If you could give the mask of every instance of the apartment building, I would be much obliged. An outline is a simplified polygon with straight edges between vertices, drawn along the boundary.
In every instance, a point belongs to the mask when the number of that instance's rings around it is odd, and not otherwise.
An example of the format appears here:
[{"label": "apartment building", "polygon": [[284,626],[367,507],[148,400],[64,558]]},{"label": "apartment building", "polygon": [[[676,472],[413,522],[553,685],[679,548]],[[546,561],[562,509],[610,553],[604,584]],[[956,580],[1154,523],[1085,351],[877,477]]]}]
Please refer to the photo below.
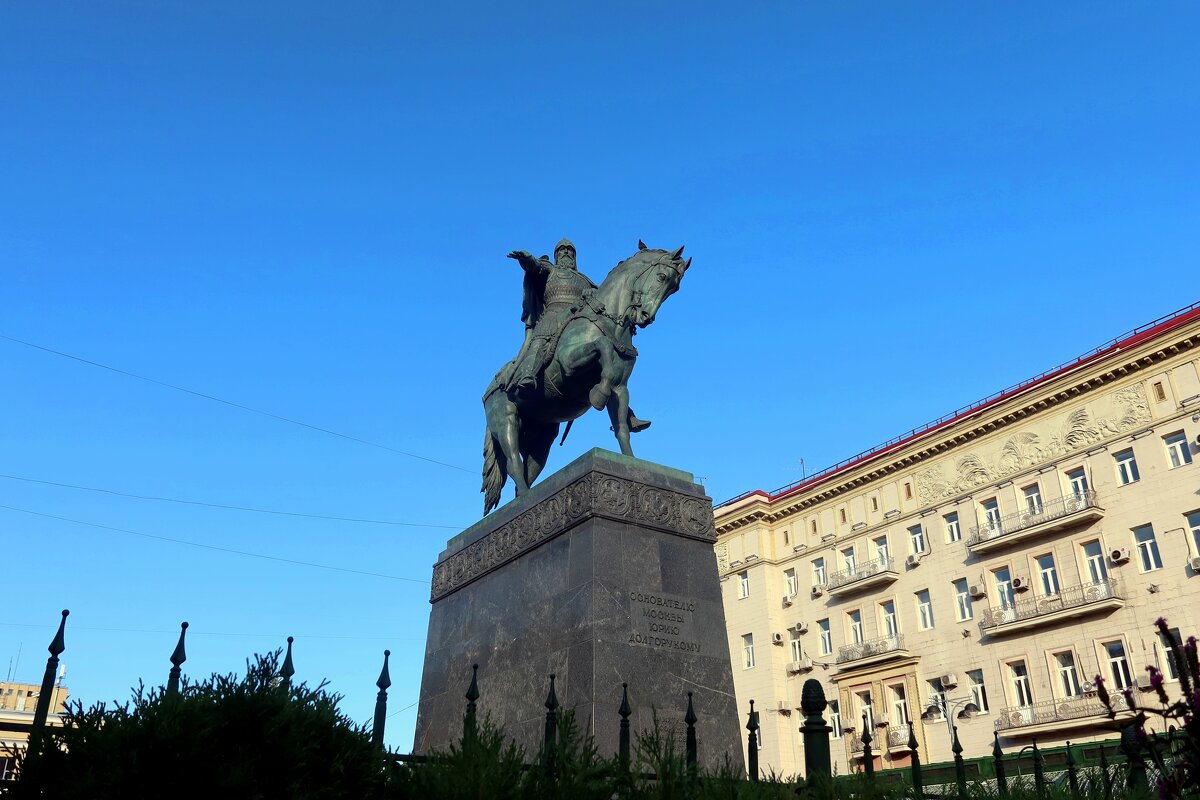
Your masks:
[{"label": "apartment building", "polygon": [[[27,746],[28,734],[25,728],[31,724],[40,692],[40,685],[5,681],[0,681],[0,782],[11,780],[15,769],[17,756]],[[64,711],[68,695],[67,688],[57,684],[52,695],[47,725],[61,725],[61,716]]]},{"label": "apartment building", "polygon": [[744,712],[753,698],[760,713],[760,764],[788,775],[802,770],[800,690],[807,678],[820,679],[830,703],[834,759],[840,772],[861,770],[863,725],[871,730],[876,770],[907,766],[911,732],[926,762],[948,759],[954,725],[967,758],[989,755],[996,732],[1006,750],[1108,739],[1116,735],[1095,692],[1093,677],[1102,676],[1109,691],[1131,688],[1139,701],[1154,704],[1145,667],[1152,664],[1166,675],[1168,692],[1178,691],[1177,672],[1154,621],[1165,616],[1176,638],[1200,633],[1200,302],[1131,332],[1054,369],[775,492],[755,490],[716,507],[717,552],[737,699]]}]

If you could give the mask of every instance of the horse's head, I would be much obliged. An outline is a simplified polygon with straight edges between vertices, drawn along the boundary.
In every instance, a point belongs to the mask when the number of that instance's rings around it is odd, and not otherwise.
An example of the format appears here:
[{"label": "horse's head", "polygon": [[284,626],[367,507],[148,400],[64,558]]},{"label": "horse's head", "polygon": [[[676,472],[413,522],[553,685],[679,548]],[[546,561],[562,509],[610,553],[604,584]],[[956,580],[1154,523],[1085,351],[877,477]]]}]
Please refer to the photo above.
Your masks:
[{"label": "horse's head", "polygon": [[653,322],[663,302],[678,289],[684,275],[692,259],[682,260],[683,245],[673,252],[659,249],[649,249],[639,240],[639,251],[620,265],[625,273],[630,276],[628,285],[630,293],[623,315],[625,323],[644,328]]}]

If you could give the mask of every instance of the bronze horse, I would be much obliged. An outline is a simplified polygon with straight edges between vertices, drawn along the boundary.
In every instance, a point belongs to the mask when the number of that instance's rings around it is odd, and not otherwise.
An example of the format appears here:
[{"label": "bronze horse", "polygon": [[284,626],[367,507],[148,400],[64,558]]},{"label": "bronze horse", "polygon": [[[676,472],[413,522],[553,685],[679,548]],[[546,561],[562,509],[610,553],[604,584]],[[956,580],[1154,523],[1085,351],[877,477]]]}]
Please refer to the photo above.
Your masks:
[{"label": "bronze horse", "polygon": [[617,265],[564,326],[554,354],[542,373],[536,392],[518,406],[503,388],[514,362],[509,362],[490,383],[483,397],[487,426],[484,445],[483,492],[485,496],[485,515],[498,505],[506,480],[512,477],[518,498],[529,489],[543,469],[560,424],[580,417],[590,408],[607,408],[622,454],[632,455],[628,381],[638,354],[631,341],[637,329],[651,325],[662,303],[677,290],[692,259],[682,260],[683,246],[672,252],[647,248],[639,242],[639,251]]}]

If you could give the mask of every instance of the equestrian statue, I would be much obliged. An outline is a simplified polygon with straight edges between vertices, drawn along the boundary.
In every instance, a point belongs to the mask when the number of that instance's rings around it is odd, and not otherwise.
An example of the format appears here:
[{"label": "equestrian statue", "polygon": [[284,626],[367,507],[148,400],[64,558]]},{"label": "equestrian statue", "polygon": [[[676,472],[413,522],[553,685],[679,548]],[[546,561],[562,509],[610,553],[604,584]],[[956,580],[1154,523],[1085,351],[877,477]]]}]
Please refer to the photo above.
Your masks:
[{"label": "equestrian statue", "polygon": [[616,265],[598,287],[577,269],[575,245],[565,239],[556,244],[553,260],[546,256],[536,258],[526,251],[512,251],[508,257],[518,261],[524,272],[522,317],[526,335],[517,356],[499,371],[483,395],[487,427],[484,445],[483,487],[486,514],[499,505],[502,490],[508,478],[512,478],[518,497],[527,491],[543,469],[561,423],[570,424],[590,408],[608,410],[613,431],[624,455],[633,455],[629,435],[649,428],[651,422],[637,418],[630,408],[628,382],[638,354],[632,340],[637,330],[651,324],[664,300],[676,291],[692,259],[682,260],[683,246],[674,251],[649,248],[639,240],[637,253]]}]

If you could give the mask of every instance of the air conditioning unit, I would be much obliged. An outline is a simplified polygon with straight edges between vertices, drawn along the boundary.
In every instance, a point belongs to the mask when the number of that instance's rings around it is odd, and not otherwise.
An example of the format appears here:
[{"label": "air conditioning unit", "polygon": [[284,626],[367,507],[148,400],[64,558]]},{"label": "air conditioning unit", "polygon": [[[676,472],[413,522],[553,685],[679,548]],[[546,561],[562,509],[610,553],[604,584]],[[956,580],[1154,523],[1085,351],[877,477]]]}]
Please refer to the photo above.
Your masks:
[{"label": "air conditioning unit", "polygon": [[1112,550],[1110,554],[1111,561],[1115,564],[1121,564],[1129,561],[1131,556],[1129,548],[1125,547],[1121,547]]},{"label": "air conditioning unit", "polygon": [[941,676],[939,680],[942,687],[946,689],[950,689],[956,687],[958,684],[958,678],[956,674],[949,673]]},{"label": "air conditioning unit", "polygon": [[808,657],[805,657],[798,661],[789,662],[787,669],[788,673],[798,673],[812,670],[814,666],[812,659]]},{"label": "air conditioning unit", "polygon": [[783,608],[791,607],[792,603],[792,599],[790,595],[785,594],[782,598],[782,602],[781,604]]},{"label": "air conditioning unit", "polygon": [[811,589],[811,595],[813,598],[817,598],[821,597],[824,593],[824,586],[813,586]]},{"label": "air conditioning unit", "polygon": [[912,567],[916,567],[920,563],[922,558],[922,554],[918,553],[914,553],[909,555],[906,559],[906,566],[911,568]]},{"label": "air conditioning unit", "polygon": [[782,646],[785,640],[783,634],[778,632],[772,634],[772,643],[775,645]]},{"label": "air conditioning unit", "polygon": [[776,708],[777,712],[785,715],[789,715],[792,713],[792,709],[786,700],[778,700]]},{"label": "air conditioning unit", "polygon": [[1152,689],[1151,678],[1147,673],[1142,675],[1138,675],[1136,679],[1137,688],[1142,691],[1148,691]]},{"label": "air conditioning unit", "polygon": [[1097,687],[1094,681],[1085,681],[1082,686],[1082,690],[1083,694],[1087,695],[1091,695],[1097,693]]},{"label": "air conditioning unit", "polygon": [[1200,574],[1200,557],[1194,557],[1189,560],[1189,565],[1194,574]]},{"label": "air conditioning unit", "polygon": [[1029,590],[1029,582],[1027,578],[1023,577],[1015,577],[1012,581],[1012,587],[1015,592],[1023,592]]},{"label": "air conditioning unit", "polygon": [[792,628],[799,634],[804,634],[808,632],[809,628],[809,624],[806,622],[798,622]]},{"label": "air conditioning unit", "polygon": [[882,728],[886,728],[889,724],[888,719],[886,716],[881,715],[876,717],[874,723],[876,727]]},{"label": "air conditioning unit", "polygon": [[972,598],[980,598],[986,596],[986,589],[983,584],[969,584],[969,593]]}]

